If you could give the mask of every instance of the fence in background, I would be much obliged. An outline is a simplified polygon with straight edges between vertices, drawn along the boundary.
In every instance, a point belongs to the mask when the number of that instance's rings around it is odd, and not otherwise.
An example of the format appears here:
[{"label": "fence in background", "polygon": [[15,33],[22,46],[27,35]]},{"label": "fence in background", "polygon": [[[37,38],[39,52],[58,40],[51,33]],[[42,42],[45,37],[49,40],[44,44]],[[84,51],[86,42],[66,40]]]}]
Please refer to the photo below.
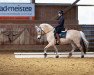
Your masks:
[{"label": "fence in background", "polygon": [[81,25],[82,30],[85,34],[87,38],[87,39],[89,42],[89,49],[90,51],[94,51],[94,25]]},{"label": "fence in background", "polygon": [[[0,50],[28,50],[26,51],[30,50],[33,51],[31,50],[39,51],[37,50],[42,50],[43,52],[43,49],[47,43],[44,35],[43,38],[40,40],[37,39],[37,35],[35,29],[35,25],[38,25],[43,22],[38,23],[38,22],[36,23],[25,23],[27,24],[23,23],[25,24],[17,23],[19,24],[15,23],[4,23],[6,24],[2,23],[0,25]],[[67,25],[66,23],[66,28],[69,29],[73,29],[82,30],[85,34],[90,44],[89,47],[89,51],[93,50],[91,51],[93,51],[94,47],[93,48],[94,44],[94,25],[79,25],[81,26],[73,24]],[[62,46],[59,47],[58,45],[59,50],[62,51],[67,51],[71,49],[69,44],[68,46],[66,45]],[[51,21],[51,23],[54,27],[56,24],[55,25],[53,21],[53,24]],[[52,48],[49,49],[52,50]]]}]

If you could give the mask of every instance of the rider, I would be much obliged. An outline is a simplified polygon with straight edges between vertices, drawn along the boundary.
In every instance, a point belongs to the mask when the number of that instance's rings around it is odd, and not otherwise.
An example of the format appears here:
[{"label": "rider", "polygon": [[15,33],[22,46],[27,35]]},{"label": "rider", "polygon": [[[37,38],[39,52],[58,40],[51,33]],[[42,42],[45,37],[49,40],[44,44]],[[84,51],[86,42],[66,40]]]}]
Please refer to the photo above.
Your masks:
[{"label": "rider", "polygon": [[55,28],[56,41],[57,45],[58,44],[60,43],[60,39],[59,34],[61,31],[65,31],[64,24],[64,18],[63,14],[64,14],[63,10],[59,10],[61,11],[58,11],[58,21],[59,19],[58,24]]}]

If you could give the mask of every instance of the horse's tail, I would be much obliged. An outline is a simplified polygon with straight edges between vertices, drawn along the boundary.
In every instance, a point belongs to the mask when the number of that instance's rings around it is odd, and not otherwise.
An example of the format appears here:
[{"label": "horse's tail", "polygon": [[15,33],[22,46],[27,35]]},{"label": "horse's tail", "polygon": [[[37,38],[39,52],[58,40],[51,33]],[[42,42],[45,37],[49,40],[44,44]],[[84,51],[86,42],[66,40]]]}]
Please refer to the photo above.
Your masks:
[{"label": "horse's tail", "polygon": [[81,42],[85,55],[87,50],[88,49],[89,43],[86,38],[84,33],[81,31],[80,30],[81,38]]}]

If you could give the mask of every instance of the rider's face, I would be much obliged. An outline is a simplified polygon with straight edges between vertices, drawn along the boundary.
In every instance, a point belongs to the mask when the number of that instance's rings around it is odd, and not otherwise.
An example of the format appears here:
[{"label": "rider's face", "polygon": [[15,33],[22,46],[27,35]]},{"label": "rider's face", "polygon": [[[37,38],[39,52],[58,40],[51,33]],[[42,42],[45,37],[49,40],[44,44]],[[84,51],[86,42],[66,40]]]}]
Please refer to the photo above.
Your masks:
[{"label": "rider's face", "polygon": [[61,16],[60,12],[59,14],[58,12],[58,16]]}]

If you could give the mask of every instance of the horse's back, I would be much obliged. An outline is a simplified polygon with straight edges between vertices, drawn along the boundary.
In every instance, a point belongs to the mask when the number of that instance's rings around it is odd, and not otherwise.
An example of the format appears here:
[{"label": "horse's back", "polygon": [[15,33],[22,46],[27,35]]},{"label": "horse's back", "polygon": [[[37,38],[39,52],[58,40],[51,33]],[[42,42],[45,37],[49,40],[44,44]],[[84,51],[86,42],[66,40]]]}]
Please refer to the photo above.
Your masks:
[{"label": "horse's back", "polygon": [[80,31],[76,30],[68,30],[66,36],[66,38],[68,38],[72,40],[76,39],[77,40],[78,39],[79,40],[81,36],[80,33]]}]

